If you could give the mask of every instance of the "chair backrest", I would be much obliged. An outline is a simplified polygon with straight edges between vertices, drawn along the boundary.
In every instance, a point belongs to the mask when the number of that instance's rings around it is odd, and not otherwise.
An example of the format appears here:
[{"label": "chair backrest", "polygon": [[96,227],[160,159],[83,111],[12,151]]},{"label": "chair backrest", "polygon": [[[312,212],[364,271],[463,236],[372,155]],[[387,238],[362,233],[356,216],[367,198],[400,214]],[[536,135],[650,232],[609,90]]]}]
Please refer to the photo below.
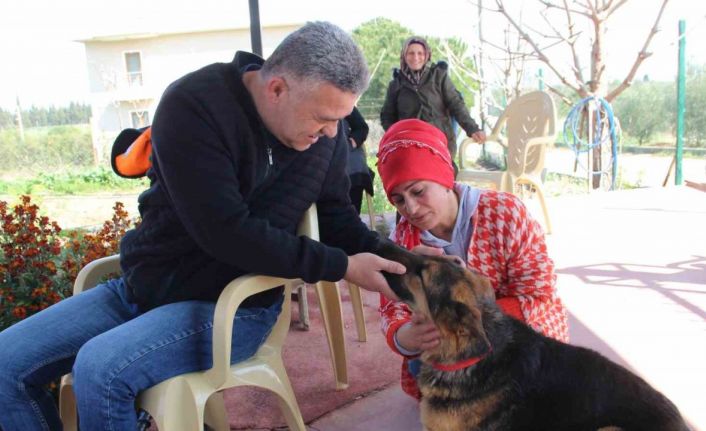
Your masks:
[{"label": "chair backrest", "polygon": [[539,174],[544,167],[545,145],[532,146],[528,148],[527,144],[534,138],[546,138],[548,142],[556,136],[556,107],[551,97],[547,92],[535,91],[521,96],[515,99],[508,105],[498,122],[498,127],[506,127],[505,134],[507,141],[507,170],[510,175],[517,177],[524,174],[529,175]]}]

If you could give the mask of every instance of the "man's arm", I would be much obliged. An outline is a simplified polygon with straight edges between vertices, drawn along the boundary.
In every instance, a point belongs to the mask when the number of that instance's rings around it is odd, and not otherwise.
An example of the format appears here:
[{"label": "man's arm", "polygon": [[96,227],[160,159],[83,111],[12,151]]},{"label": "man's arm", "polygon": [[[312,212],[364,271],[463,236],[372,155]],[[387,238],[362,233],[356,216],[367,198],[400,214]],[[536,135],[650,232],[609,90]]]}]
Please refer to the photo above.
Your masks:
[{"label": "man's arm", "polygon": [[317,205],[321,238],[325,244],[343,249],[350,255],[374,250],[378,240],[378,236],[376,232],[370,230],[362,221],[351,203],[349,194],[350,182],[346,172],[348,152],[345,135],[339,127],[334,153]]},{"label": "man's arm", "polygon": [[442,96],[449,111],[469,137],[481,130],[477,123],[471,117],[463,99],[451,80],[448,74],[444,71],[441,84],[442,86]]}]

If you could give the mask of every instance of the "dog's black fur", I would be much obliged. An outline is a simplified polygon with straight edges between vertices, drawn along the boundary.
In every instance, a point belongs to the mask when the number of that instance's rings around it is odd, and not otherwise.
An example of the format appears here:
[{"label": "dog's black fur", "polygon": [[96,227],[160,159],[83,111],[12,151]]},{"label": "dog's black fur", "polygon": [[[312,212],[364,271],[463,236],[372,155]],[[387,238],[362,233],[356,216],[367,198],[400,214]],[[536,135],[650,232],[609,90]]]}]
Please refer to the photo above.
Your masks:
[{"label": "dog's black fur", "polygon": [[[442,333],[442,340],[438,348],[424,352],[421,358],[423,363],[418,381],[422,395],[421,414],[425,428],[430,431],[512,430],[533,431],[593,431],[607,426],[629,431],[689,431],[678,410],[669,400],[638,376],[591,350],[559,342],[542,335],[521,322],[503,314],[495,303],[494,292],[486,279],[462,268],[447,259],[414,255],[388,241],[382,241],[377,252],[380,256],[405,264],[408,272],[403,275],[386,274],[386,279],[395,293],[416,310],[429,315]],[[451,364],[475,356],[483,357],[479,363],[458,371],[439,371],[430,364]]]}]

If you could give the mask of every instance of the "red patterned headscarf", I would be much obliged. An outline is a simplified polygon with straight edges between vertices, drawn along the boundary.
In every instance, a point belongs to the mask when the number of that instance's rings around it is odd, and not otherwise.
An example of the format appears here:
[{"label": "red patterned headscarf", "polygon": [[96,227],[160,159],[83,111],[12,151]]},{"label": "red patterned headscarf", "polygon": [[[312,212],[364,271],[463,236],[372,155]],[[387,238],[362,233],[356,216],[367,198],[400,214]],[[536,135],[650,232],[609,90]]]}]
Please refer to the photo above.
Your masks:
[{"label": "red patterned headscarf", "polygon": [[392,190],[399,184],[413,180],[428,180],[436,182],[449,189],[453,188],[454,180],[454,172],[445,134],[433,125],[417,119],[406,119],[393,124],[382,137],[377,156],[377,166],[384,189],[389,199]]}]

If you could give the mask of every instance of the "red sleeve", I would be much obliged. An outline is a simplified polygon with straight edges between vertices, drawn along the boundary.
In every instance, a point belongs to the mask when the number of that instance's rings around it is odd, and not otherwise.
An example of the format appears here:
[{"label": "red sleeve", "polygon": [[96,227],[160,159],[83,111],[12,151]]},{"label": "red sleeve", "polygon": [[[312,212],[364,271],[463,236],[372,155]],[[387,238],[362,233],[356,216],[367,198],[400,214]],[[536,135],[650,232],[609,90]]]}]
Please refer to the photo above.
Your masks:
[{"label": "red sleeve", "polygon": [[411,320],[411,311],[407,305],[401,302],[392,301],[380,294],[380,306],[379,310],[381,317],[381,329],[389,347],[396,353],[401,354],[395,345],[394,338],[396,331],[403,325]]},{"label": "red sleeve", "polygon": [[496,300],[496,302],[503,312],[511,317],[512,317],[525,323],[525,319],[522,313],[520,302],[518,298],[514,297],[507,297]]}]

